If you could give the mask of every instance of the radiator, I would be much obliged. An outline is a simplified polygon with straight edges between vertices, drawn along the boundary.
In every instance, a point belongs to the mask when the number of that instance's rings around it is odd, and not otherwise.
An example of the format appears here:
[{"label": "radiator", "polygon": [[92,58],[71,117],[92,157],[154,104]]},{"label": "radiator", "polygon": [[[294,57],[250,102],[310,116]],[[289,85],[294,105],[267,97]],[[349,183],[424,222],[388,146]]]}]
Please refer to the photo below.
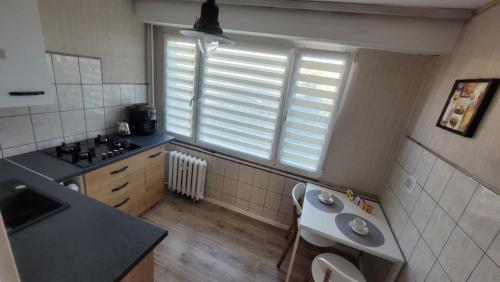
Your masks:
[{"label": "radiator", "polygon": [[169,158],[168,188],[171,192],[175,192],[191,198],[196,201],[203,198],[207,166],[207,162],[199,158],[193,157],[178,151],[169,151]]}]

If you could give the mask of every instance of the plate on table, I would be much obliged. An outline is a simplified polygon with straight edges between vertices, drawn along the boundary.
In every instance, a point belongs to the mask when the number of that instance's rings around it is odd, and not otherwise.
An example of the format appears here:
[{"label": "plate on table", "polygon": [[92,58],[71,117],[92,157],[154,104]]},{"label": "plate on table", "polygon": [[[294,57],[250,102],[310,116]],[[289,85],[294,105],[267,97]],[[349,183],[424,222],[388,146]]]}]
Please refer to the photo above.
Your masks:
[{"label": "plate on table", "polygon": [[351,219],[348,224],[351,229],[351,230],[360,235],[368,235],[369,231],[367,226],[365,226],[361,229],[358,229],[354,228],[352,220]]},{"label": "plate on table", "polygon": [[333,194],[327,199],[323,198],[322,194],[320,194],[322,193],[318,194],[318,200],[323,203],[329,205],[330,205],[334,204],[335,198],[334,200]]}]

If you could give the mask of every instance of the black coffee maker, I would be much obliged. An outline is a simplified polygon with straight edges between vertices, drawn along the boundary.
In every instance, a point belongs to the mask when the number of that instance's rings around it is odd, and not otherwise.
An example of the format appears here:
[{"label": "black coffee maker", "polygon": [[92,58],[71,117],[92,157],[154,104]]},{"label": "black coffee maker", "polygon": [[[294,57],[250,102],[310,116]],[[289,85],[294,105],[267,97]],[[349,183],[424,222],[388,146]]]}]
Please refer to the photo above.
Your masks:
[{"label": "black coffee maker", "polygon": [[146,135],[156,132],[157,124],[156,111],[153,107],[149,107],[148,104],[134,104],[126,108],[125,116],[130,128],[132,134]]}]

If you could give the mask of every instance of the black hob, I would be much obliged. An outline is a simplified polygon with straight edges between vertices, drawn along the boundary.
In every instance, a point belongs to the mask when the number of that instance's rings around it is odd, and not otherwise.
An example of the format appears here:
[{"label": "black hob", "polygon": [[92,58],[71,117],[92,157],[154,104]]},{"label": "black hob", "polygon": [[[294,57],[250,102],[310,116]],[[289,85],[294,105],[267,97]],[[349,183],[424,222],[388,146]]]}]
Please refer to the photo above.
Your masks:
[{"label": "black hob", "polygon": [[44,152],[52,156],[83,168],[97,164],[104,161],[118,157],[124,153],[134,151],[142,147],[126,140],[115,137],[99,135],[94,139],[90,139],[74,143],[67,144],[63,142],[60,146],[44,150]]}]

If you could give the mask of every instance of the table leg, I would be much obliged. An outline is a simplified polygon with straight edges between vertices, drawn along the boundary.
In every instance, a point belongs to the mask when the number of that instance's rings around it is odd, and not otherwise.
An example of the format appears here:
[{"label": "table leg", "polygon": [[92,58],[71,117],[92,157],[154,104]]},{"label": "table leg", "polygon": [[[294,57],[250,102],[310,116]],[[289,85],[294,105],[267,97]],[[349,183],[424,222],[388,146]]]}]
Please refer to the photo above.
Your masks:
[{"label": "table leg", "polygon": [[300,228],[298,228],[296,237],[291,255],[290,263],[289,264],[286,277],[285,282],[288,282],[290,278],[294,261],[296,253],[298,246],[298,244],[300,240],[300,236],[301,232]]},{"label": "table leg", "polygon": [[404,263],[405,262],[393,262],[392,266],[387,276],[386,280],[387,282],[391,282],[395,281]]}]

